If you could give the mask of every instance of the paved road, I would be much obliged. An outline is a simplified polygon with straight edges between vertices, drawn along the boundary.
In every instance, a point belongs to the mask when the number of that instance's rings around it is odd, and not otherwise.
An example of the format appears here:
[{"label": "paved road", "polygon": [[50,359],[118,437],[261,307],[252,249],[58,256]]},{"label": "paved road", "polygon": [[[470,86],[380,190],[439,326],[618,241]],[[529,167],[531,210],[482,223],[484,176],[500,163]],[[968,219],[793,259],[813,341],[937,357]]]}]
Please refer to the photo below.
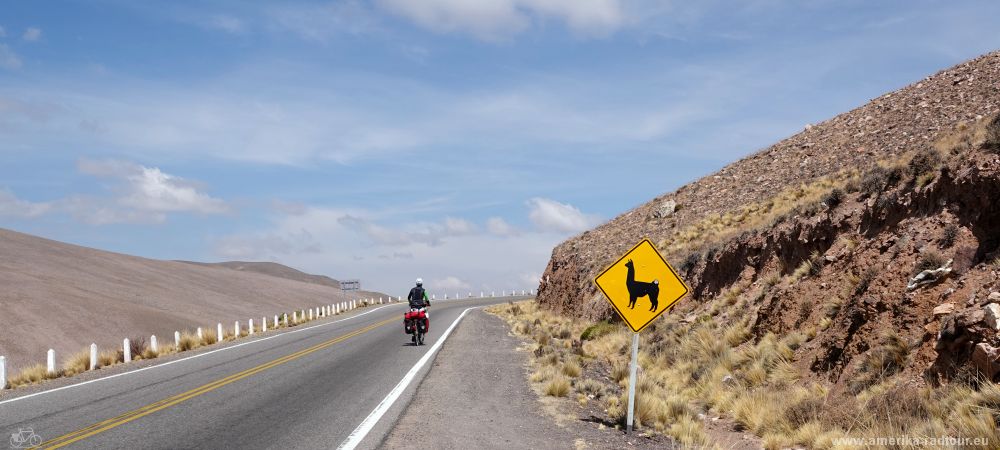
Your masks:
[{"label": "paved road", "polygon": [[[431,310],[432,330],[424,347],[412,347],[402,330],[401,317],[405,305],[399,304],[378,307],[314,326],[312,324],[227,349],[114,378],[0,403],[0,445],[5,445],[11,433],[30,427],[47,442],[42,448],[152,448],[175,449],[198,448],[338,448],[442,336],[443,332],[468,308],[509,301],[511,299],[472,299],[436,302]],[[415,387],[430,368],[427,364],[359,444],[358,448],[372,448],[382,442],[411,398]]]}]

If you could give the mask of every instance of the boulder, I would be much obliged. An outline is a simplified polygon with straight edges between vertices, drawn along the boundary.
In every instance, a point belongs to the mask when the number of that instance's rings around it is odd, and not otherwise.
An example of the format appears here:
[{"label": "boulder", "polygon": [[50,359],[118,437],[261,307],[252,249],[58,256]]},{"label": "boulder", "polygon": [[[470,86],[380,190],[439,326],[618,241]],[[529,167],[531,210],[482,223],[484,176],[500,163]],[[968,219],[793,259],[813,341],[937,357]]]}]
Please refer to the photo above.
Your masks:
[{"label": "boulder", "polygon": [[677,209],[677,202],[673,200],[669,200],[662,203],[658,209],[653,214],[654,218],[666,218],[671,216]]},{"label": "boulder", "polygon": [[950,303],[945,303],[938,306],[933,309],[933,315],[936,316],[947,315],[951,314],[955,311],[956,305],[949,302]]},{"label": "boulder", "polygon": [[951,266],[954,260],[948,260],[946,264],[938,269],[930,270],[925,270],[913,277],[907,285],[907,290],[912,291],[922,286],[931,284],[939,281],[950,275],[952,271]]},{"label": "boulder", "polygon": [[1000,302],[1000,292],[991,292],[988,297],[988,301],[995,302]]},{"label": "boulder", "polygon": [[1000,370],[1000,350],[986,343],[980,343],[976,345],[972,355],[971,361],[974,367],[981,373],[990,380],[996,380]]},{"label": "boulder", "polygon": [[985,318],[984,319],[986,326],[996,331],[1000,331],[1000,304],[995,303],[991,303],[984,307]]}]

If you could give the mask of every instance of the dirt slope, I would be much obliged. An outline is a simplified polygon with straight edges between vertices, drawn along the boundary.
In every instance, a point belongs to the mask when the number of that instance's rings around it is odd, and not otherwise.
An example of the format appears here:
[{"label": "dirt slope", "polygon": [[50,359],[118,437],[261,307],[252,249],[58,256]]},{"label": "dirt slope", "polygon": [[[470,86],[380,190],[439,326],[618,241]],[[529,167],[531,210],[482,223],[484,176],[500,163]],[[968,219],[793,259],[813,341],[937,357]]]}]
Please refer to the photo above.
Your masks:
[{"label": "dirt slope", "polygon": [[14,369],[45,361],[45,350],[55,348],[59,364],[70,352],[76,352],[93,342],[104,348],[118,346],[125,337],[157,335],[160,340],[172,340],[173,331],[214,326],[218,321],[230,328],[236,319],[244,323],[252,317],[259,321],[261,317],[357,298],[366,294],[356,292],[349,295],[331,286],[227,268],[148,259],[75,246],[0,228],[0,355],[5,355]]}]

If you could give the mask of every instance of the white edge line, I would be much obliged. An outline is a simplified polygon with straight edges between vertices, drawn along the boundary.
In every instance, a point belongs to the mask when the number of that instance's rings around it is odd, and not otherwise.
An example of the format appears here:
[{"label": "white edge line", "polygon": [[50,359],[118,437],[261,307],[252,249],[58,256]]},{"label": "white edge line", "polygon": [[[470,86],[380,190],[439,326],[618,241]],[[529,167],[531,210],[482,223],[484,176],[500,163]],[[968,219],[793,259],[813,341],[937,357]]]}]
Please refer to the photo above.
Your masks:
[{"label": "white edge line", "polygon": [[449,327],[441,337],[430,349],[404,376],[401,380],[364,420],[348,437],[338,448],[338,450],[352,450],[357,447],[413,380],[422,367],[429,361],[443,344],[453,330],[469,311],[479,307],[471,307],[464,310],[459,316]]},{"label": "white edge line", "polygon": [[283,332],[272,336],[256,339],[194,355],[151,366],[91,380],[22,396],[11,399],[0,401],[0,405],[6,404],[33,397],[56,392],[118,377],[134,374],[148,370],[162,367],[205,356],[215,353],[233,349],[243,346],[261,342],[280,337],[289,335],[354,319],[377,311],[381,309],[397,305],[402,303],[398,303],[395,305],[385,305],[357,315],[325,323]]}]

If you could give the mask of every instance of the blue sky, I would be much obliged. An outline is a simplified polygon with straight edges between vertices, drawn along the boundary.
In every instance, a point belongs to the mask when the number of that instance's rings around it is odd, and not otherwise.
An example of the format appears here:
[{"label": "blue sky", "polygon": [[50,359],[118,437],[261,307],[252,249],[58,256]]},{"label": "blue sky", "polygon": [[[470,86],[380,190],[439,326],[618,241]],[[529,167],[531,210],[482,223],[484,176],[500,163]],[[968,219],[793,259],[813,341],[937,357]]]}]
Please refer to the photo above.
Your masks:
[{"label": "blue sky", "polygon": [[435,290],[452,292],[533,287],[556,243],[795,132],[946,67],[1000,47],[993,18],[1000,16],[1000,2],[814,1],[477,0],[376,0],[320,2],[129,2],[125,1],[3,2],[0,11],[0,226],[63,241],[153,258],[203,260],[271,260],[340,278],[361,278],[365,286],[400,293],[419,275]]}]

